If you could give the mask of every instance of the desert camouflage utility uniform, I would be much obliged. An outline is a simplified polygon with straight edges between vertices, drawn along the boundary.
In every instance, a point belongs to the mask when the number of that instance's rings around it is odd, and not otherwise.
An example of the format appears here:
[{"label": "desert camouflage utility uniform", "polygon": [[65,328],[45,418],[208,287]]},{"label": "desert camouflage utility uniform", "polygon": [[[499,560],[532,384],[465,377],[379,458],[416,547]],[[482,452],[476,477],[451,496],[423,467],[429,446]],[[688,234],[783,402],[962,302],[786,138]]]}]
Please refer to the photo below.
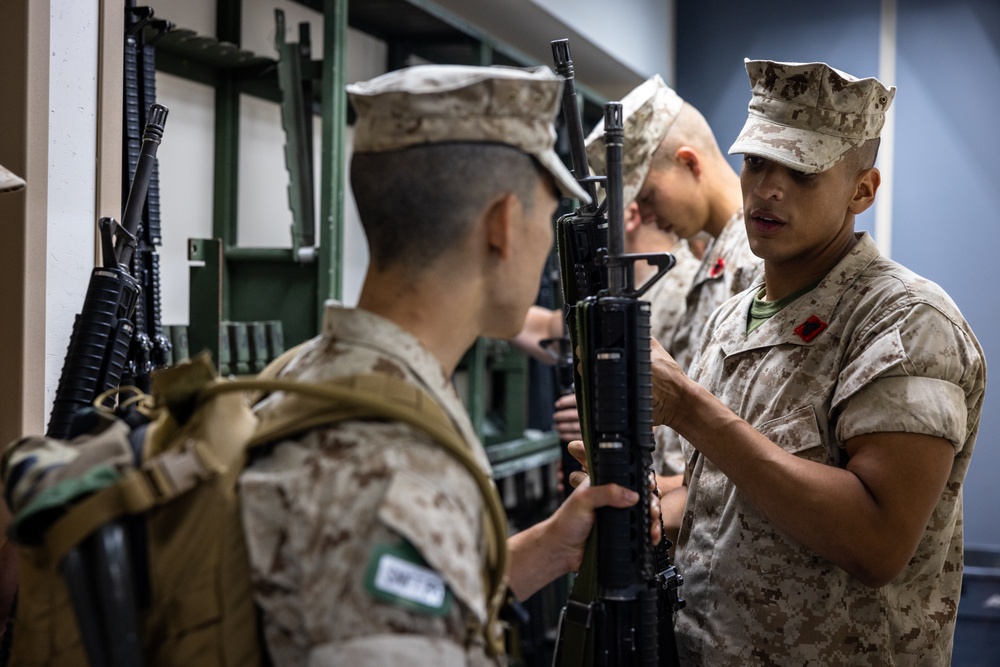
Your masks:
[{"label": "desert camouflage utility uniform", "polygon": [[[742,211],[738,211],[726,224],[719,236],[709,245],[692,281],[686,299],[686,307],[669,344],[663,342],[664,346],[685,372],[689,371],[709,318],[716,309],[731,297],[746,290],[762,272],[764,262],[750,251]],[[670,428],[657,429],[654,457],[656,471],[661,474],[680,474],[684,469],[679,436]]]},{"label": "desert camouflage utility uniform", "polygon": [[651,336],[666,347],[669,343],[685,311],[686,297],[700,263],[684,240],[679,240],[671,251],[676,261],[675,265],[641,297],[651,304],[650,320]]},{"label": "desert camouflage utility uniform", "polygon": [[[481,495],[469,473],[446,452],[410,426],[388,422],[347,422],[314,430],[298,440],[283,442],[245,471],[241,479],[241,497],[256,600],[263,612],[266,640],[275,664],[283,667],[331,665],[478,665],[503,663],[487,657],[481,629],[486,618],[485,561]],[[310,341],[283,373],[282,379],[316,381],[358,373],[384,373],[417,385],[435,399],[461,432],[485,472],[490,467],[461,402],[437,360],[414,338],[387,320],[368,312],[327,306],[322,336]],[[280,394],[259,405],[259,412],[280,409]]]},{"label": "desert camouflage utility uniform", "polygon": [[684,441],[689,489],[677,550],[677,565],[685,578],[688,606],[677,615],[676,628],[682,664],[717,667],[755,665],[916,665],[937,666],[949,664],[962,575],[963,547],[961,483],[968,468],[979,424],[985,381],[985,360],[977,340],[954,303],[939,287],[880,255],[871,238],[861,233],[857,244],[819,284],[748,334],[748,313],[753,298],[763,288],[762,280],[720,308],[709,322],[709,332],[692,377],[778,446],[803,459],[837,467],[846,466],[845,443],[853,437],[880,432],[910,432],[944,438],[954,444],[955,456],[948,482],[911,561],[889,585],[871,589],[798,543],[773,526],[714,465]]},{"label": "desert camouflage utility uniform", "polygon": [[709,245],[692,281],[686,299],[686,308],[667,349],[683,370],[688,371],[703,334],[705,325],[714,310],[731,297],[746,290],[762,272],[764,262],[750,251],[742,210],[735,213],[726,224],[719,236]]}]

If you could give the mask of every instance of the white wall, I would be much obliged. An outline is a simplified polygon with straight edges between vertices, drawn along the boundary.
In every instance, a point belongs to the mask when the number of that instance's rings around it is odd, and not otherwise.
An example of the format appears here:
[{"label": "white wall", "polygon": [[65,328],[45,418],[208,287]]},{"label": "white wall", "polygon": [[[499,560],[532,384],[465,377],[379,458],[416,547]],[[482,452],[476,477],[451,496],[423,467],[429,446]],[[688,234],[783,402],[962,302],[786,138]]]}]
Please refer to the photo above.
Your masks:
[{"label": "white wall", "polygon": [[603,0],[530,0],[573,27],[582,35],[645,78],[658,73],[669,83],[673,81],[674,69],[673,37],[674,33],[674,0],[617,0],[613,4]]},{"label": "white wall", "polygon": [[493,37],[547,65],[553,65],[549,41],[568,37],[575,66],[577,80],[609,99],[619,99],[646,78],[655,73],[661,74],[668,83],[672,83],[674,72],[674,0],[618,0],[614,4],[603,0],[436,0],[437,4],[461,19],[471,23]]},{"label": "white wall", "polygon": [[120,220],[120,210],[95,212],[97,141],[97,85],[99,26],[98,0],[78,0],[71,3],[52,3],[50,30],[50,83],[49,146],[48,221],[46,278],[47,282],[45,348],[46,420],[49,414],[67,350],[75,316],[80,311],[94,260],[96,225],[98,216],[109,216]]},{"label": "white wall", "polygon": [[166,324],[188,324],[189,264],[187,260],[188,238],[210,238],[212,234],[214,162],[214,88],[162,73],[157,74],[157,101],[169,109],[163,140],[157,152],[160,178],[162,244],[160,248],[162,321]]}]

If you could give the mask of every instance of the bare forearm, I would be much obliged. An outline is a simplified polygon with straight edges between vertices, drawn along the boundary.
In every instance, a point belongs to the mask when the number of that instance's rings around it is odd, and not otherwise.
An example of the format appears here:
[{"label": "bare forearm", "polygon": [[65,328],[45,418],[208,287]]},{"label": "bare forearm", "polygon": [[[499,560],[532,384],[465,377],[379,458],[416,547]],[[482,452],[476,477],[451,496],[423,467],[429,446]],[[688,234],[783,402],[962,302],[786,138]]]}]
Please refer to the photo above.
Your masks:
[{"label": "bare forearm", "polygon": [[664,536],[673,543],[676,543],[686,504],[686,499],[687,487],[683,486],[678,486],[663,494],[661,498],[660,506],[664,529]]},{"label": "bare forearm", "polygon": [[559,548],[550,541],[546,536],[550,530],[550,519],[534,525],[508,538],[509,562],[509,586],[518,599],[525,600],[543,587],[557,578],[572,571],[573,563],[569,554],[560,553]]},{"label": "bare forearm", "polygon": [[[927,506],[914,511],[901,505],[898,482],[881,473],[884,468],[865,469],[863,456],[857,464],[852,460],[845,469],[806,460],[785,451],[735,414],[703,388],[691,382],[684,404],[671,425],[722,471],[749,501],[777,527],[817,555],[829,560],[869,585],[880,585],[891,579],[909,559],[933,506],[933,492],[924,494],[916,500]],[[894,446],[893,434],[881,434],[883,452]],[[907,434],[896,434],[896,440],[907,438]]]},{"label": "bare forearm", "polygon": [[541,341],[548,338],[557,338],[561,336],[563,327],[561,311],[548,309],[533,305],[528,312],[521,332],[511,339],[511,343],[537,360],[549,365],[554,363],[554,357],[539,345]]}]

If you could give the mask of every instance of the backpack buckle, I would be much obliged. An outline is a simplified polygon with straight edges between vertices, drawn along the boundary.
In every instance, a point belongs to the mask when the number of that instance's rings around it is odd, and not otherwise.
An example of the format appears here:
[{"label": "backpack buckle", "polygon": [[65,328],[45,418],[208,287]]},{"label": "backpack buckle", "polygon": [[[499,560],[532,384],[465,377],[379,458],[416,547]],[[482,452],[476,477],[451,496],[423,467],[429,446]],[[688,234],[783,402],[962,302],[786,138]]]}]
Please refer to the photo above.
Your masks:
[{"label": "backpack buckle", "polygon": [[167,451],[147,461],[142,467],[142,472],[154,495],[156,504],[160,504],[176,497],[192,489],[200,483],[218,474],[219,466],[215,459],[199,441],[189,437],[180,448]]}]

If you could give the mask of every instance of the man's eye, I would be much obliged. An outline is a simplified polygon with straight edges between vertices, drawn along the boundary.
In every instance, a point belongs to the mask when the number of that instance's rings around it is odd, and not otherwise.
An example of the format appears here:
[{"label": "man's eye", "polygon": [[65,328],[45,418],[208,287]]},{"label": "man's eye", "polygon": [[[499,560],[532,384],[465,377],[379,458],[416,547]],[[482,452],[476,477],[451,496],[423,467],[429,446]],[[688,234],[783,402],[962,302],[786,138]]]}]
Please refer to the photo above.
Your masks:
[{"label": "man's eye", "polygon": [[745,155],[744,159],[744,163],[746,167],[753,168],[757,168],[761,166],[764,162],[763,158],[757,156],[749,155]]}]

